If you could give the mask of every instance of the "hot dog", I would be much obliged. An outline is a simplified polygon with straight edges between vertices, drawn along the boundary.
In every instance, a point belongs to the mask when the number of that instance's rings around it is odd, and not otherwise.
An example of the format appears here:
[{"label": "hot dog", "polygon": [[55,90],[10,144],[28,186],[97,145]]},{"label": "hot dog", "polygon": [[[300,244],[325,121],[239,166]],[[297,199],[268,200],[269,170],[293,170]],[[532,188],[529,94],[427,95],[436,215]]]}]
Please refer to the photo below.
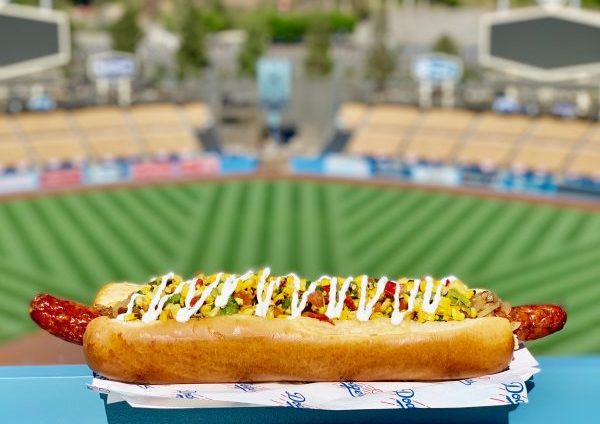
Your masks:
[{"label": "hot dog", "polygon": [[344,278],[324,276],[313,282],[294,275],[272,276],[266,268],[258,273],[199,275],[185,281],[173,274],[158,277],[143,285],[111,284],[101,289],[92,308],[45,296],[34,298],[30,310],[31,316],[41,327],[71,342],[82,343],[90,367],[99,373],[115,380],[148,384],[255,381],[313,381],[440,380],[472,377],[501,371],[507,367],[514,347],[513,328],[521,341],[541,337],[562,328],[567,318],[564,309],[554,305],[530,305],[512,308],[491,292],[472,290],[455,277],[393,280],[369,278],[365,276]]}]

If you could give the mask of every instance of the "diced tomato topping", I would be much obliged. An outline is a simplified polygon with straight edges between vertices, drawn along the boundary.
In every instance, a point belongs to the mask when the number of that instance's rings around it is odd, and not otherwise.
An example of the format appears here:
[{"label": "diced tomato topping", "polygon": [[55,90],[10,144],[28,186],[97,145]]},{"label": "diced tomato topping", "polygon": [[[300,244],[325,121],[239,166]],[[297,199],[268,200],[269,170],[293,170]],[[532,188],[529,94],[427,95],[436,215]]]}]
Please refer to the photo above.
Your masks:
[{"label": "diced tomato topping", "polygon": [[322,293],[318,291],[315,291],[308,296],[308,302],[310,302],[314,306],[319,308],[324,306],[324,298]]},{"label": "diced tomato topping", "polygon": [[253,296],[251,294],[244,290],[239,290],[241,291],[236,292],[234,296],[239,298],[242,299],[244,305],[252,305],[253,300]]},{"label": "diced tomato topping", "polygon": [[391,280],[387,282],[384,289],[384,294],[386,297],[393,298],[395,294],[396,286],[396,282]]},{"label": "diced tomato topping", "polygon": [[302,313],[302,317],[303,316],[320,320],[321,321],[327,322],[331,324],[332,325],[334,325],[333,321],[330,318],[323,314],[315,312],[306,312]]},{"label": "diced tomato topping", "polygon": [[348,294],[347,293],[344,302],[347,307],[352,311],[356,311],[357,309],[357,307],[354,301],[350,295]]}]

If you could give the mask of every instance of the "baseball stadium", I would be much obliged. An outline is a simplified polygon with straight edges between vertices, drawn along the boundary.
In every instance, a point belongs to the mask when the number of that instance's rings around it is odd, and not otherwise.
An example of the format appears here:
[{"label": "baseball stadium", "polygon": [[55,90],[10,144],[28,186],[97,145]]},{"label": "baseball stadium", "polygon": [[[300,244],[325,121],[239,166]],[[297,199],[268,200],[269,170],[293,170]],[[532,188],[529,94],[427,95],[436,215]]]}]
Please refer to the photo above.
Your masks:
[{"label": "baseball stadium", "polygon": [[[594,37],[600,36],[600,2],[581,2],[400,1],[277,1],[191,0],[95,2],[67,1],[0,2],[0,294],[0,407],[15,422],[32,392],[39,407],[28,407],[22,422],[189,422],[363,422],[368,419],[410,422],[533,422],[594,421],[592,407],[600,376],[600,194],[600,51]],[[274,282],[265,270],[274,275],[298,275],[312,282],[331,279],[326,298],[335,307],[335,276],[373,276],[378,286],[406,278],[439,283],[437,298],[459,278],[476,298],[485,288],[503,300],[495,310],[512,311],[550,307],[568,315],[543,335],[521,339],[517,324],[510,333],[518,343],[509,366],[471,376],[409,379],[391,390],[393,382],[341,377],[322,384],[313,379],[229,377],[171,382],[174,397],[141,373],[133,382],[104,373],[94,364],[84,326],[78,342],[56,326],[81,326],[84,318],[68,316],[77,307],[104,320],[97,308],[113,308],[115,321],[134,311],[143,292],[130,290],[121,306],[93,305],[107,283],[167,284],[167,273],[219,282],[221,272],[231,273],[219,293],[249,270],[261,272],[272,296]],[[323,289],[305,290],[303,319],[319,325],[339,324],[310,297]],[[186,336],[178,331],[164,336],[140,335],[165,353]],[[413,302],[398,282],[382,307]],[[282,354],[315,367],[305,342]],[[174,287],[160,288],[157,299],[138,318],[143,322],[165,291],[159,307],[169,306]],[[521,322],[521,331],[546,331],[552,316]],[[352,398],[329,400],[326,384],[344,387]],[[51,295],[57,312],[48,312],[34,300],[41,292]],[[240,326],[230,330],[207,329],[218,341],[244,332]],[[246,341],[265,345],[290,335],[284,332]],[[385,353],[374,333],[360,344]],[[178,288],[174,293],[183,310],[191,307]],[[115,357],[128,356],[113,344],[105,348]],[[50,325],[35,317],[36,308],[53,319]],[[450,364],[449,344],[437,356]],[[578,399],[563,408],[565,390]],[[348,293],[339,306],[348,309],[354,298]],[[278,412],[281,405],[312,410]],[[256,316],[261,305],[262,288],[257,288]],[[487,355],[484,345],[464,349]],[[431,330],[433,344],[446,337]],[[433,288],[420,288],[429,303]],[[222,386],[217,395],[202,386]],[[364,291],[356,315],[364,312]],[[496,393],[482,395],[492,382]],[[332,341],[327,354],[336,357]]]}]

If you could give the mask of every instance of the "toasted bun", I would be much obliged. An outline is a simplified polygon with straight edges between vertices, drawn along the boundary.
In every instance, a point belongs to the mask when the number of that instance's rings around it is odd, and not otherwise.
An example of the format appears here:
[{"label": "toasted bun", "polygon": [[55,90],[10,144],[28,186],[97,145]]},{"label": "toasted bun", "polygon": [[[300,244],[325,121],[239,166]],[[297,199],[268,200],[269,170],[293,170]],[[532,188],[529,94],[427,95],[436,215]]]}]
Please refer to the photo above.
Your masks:
[{"label": "toasted bun", "polygon": [[459,379],[499,372],[507,367],[512,357],[513,338],[509,321],[503,318],[491,317],[449,322],[416,323],[411,321],[395,326],[387,319],[368,321],[336,321],[334,325],[309,318],[287,319],[268,319],[252,316],[233,315],[220,317],[197,319],[182,324],[173,320],[144,323],[139,321],[123,322],[105,317],[94,319],[89,325],[84,336],[84,349],[90,368],[109,378],[127,382],[154,384],[253,381],[374,381]]},{"label": "toasted bun", "polygon": [[94,305],[111,306],[121,302],[129,297],[134,292],[140,289],[143,285],[131,283],[124,282],[120,283],[110,283],[103,286],[98,292],[94,301]]}]

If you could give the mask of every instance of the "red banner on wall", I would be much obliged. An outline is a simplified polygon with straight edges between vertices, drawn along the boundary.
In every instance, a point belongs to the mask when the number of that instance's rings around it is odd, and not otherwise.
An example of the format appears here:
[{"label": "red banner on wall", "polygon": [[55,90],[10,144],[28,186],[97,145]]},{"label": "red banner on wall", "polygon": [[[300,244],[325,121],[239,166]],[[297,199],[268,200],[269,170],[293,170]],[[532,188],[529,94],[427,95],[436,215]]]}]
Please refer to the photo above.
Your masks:
[{"label": "red banner on wall", "polygon": [[166,178],[173,178],[173,164],[169,162],[165,162],[163,163],[146,163],[134,164],[132,168],[132,172],[133,180],[158,180]]},{"label": "red banner on wall", "polygon": [[82,171],[79,169],[65,169],[63,170],[55,170],[42,172],[40,180],[42,188],[61,188],[81,185],[83,183],[82,178]]},{"label": "red banner on wall", "polygon": [[203,158],[199,158],[184,160],[180,162],[179,167],[179,175],[186,177],[217,174],[220,169],[220,160],[216,157],[205,157]]}]

